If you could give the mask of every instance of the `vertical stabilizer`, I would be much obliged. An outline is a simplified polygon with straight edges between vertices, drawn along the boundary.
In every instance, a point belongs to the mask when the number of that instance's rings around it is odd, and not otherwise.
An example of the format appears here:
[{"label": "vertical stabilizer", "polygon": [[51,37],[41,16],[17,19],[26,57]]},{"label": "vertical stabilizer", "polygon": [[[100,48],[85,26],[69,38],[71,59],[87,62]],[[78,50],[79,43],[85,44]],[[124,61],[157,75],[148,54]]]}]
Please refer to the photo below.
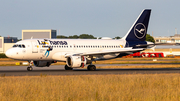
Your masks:
[{"label": "vertical stabilizer", "polygon": [[151,9],[146,9],[142,11],[142,12],[132,26],[128,32],[123,38],[124,39],[128,42],[137,41],[135,42],[140,42],[145,41],[148,27],[149,19],[150,19]]}]

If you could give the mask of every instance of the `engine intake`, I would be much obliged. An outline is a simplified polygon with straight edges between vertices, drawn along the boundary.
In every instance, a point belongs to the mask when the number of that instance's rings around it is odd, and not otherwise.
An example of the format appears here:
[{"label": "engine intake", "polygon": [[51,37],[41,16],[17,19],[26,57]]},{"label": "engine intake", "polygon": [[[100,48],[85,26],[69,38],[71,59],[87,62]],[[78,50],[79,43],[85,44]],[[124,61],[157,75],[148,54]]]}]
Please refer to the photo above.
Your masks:
[{"label": "engine intake", "polygon": [[78,67],[84,67],[86,64],[87,59],[83,56],[71,56],[67,58],[66,63],[69,67],[73,68]]}]

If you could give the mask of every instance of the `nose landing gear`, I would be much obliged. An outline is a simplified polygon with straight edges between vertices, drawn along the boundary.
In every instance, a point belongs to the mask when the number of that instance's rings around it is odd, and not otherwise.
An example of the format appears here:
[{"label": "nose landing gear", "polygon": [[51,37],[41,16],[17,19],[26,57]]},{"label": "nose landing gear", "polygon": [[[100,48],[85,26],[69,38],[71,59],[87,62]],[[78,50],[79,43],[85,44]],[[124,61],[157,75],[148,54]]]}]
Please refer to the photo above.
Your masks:
[{"label": "nose landing gear", "polygon": [[27,68],[28,71],[32,71],[34,69],[32,67],[33,61],[27,61],[29,62],[29,66]]},{"label": "nose landing gear", "polygon": [[28,72],[29,71],[32,71],[33,70],[32,66],[31,66],[27,67]]}]

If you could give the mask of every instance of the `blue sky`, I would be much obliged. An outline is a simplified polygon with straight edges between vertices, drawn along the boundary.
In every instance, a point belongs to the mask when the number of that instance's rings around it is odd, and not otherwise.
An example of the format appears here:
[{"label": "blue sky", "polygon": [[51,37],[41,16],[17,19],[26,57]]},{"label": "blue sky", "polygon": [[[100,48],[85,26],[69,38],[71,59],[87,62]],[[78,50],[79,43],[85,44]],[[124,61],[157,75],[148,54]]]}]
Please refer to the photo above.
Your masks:
[{"label": "blue sky", "polygon": [[94,35],[96,37],[110,37],[112,38],[118,36],[123,37],[127,32],[136,19],[143,9],[152,9],[150,21],[148,31],[147,33],[152,34],[153,31],[153,36],[171,36],[175,34],[175,27],[180,33],[180,0],[0,0],[0,36],[4,36],[4,37],[8,36],[17,37],[21,40],[21,31],[24,29],[53,29],[57,30],[58,34],[67,36],[71,35],[90,34]]}]

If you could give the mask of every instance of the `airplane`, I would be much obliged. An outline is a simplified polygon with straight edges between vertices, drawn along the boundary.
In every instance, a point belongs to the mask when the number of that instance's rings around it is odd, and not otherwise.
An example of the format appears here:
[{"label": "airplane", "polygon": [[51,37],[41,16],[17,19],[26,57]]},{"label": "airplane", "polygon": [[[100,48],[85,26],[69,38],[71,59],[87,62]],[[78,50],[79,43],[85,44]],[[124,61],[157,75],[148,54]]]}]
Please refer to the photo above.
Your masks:
[{"label": "airplane", "polygon": [[5,53],[7,57],[18,60],[22,60],[27,61],[29,62],[29,66],[27,68],[28,71],[33,71],[32,64],[37,67],[49,67],[52,63],[61,62],[66,62],[65,69],[66,70],[71,70],[74,68],[82,68],[87,65],[87,70],[93,71],[96,70],[96,66],[91,63],[94,61],[96,61],[112,59],[120,57],[142,51],[155,45],[154,43],[145,41],[151,12],[151,9],[144,9],[139,16],[127,33],[122,39],[113,39],[109,40],[105,39],[28,39],[20,41],[14,44],[12,48],[8,49]]}]

